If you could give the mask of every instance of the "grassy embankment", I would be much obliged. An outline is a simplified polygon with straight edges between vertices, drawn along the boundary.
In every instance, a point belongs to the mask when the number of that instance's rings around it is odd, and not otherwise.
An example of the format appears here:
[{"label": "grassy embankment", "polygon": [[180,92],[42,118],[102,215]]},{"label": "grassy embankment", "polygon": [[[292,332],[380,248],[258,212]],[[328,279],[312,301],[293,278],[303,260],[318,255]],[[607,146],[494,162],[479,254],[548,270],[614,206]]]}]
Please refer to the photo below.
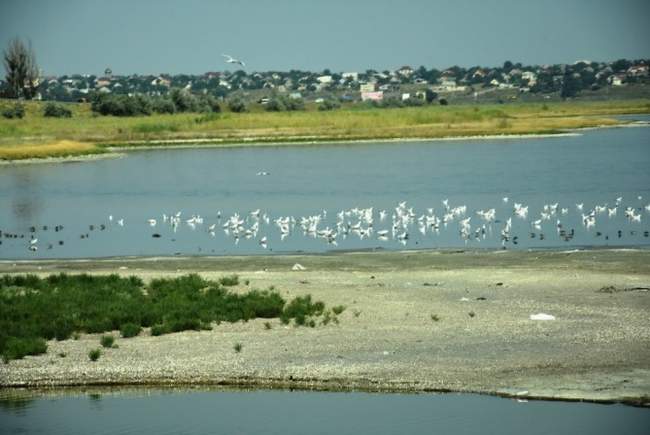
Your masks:
[{"label": "grassy embankment", "polygon": [[[553,134],[569,129],[618,124],[609,115],[637,113],[650,113],[650,103],[647,99],[622,101],[527,104],[440,106],[382,109],[351,106],[327,112],[319,112],[312,106],[308,106],[306,111],[270,113],[262,111],[261,106],[253,106],[250,113],[192,114],[158,115],[123,118],[93,115],[88,104],[67,104],[73,113],[72,118],[47,118],[42,115],[43,102],[26,102],[26,116],[22,119],[0,119],[0,160],[5,160],[100,153],[110,146],[133,147],[148,145],[154,140],[158,146],[181,140],[193,140],[227,144],[263,144],[273,142],[300,142],[346,140],[379,140],[401,138],[432,138],[516,134]],[[0,100],[0,109],[14,103]]]},{"label": "grassy embankment", "polygon": [[[47,352],[46,339],[67,340],[80,332],[99,333],[119,330],[123,338],[137,336],[143,327],[151,327],[151,335],[159,335],[187,330],[212,329],[212,323],[245,321],[257,318],[279,318],[285,325],[293,321],[296,326],[316,326],[317,317],[320,323],[338,322],[336,315],[342,311],[341,306],[326,310],[324,303],[312,301],[310,295],[294,298],[289,304],[273,287],[263,291],[245,288],[238,292],[227,289],[240,284],[237,275],[226,276],[216,280],[206,280],[195,274],[172,278],[155,279],[147,284],[137,277],[74,275],[59,274],[41,278],[34,275],[7,275],[0,277],[0,353],[4,361]],[[114,339],[111,335],[102,337],[101,343],[105,348],[113,345]]]}]

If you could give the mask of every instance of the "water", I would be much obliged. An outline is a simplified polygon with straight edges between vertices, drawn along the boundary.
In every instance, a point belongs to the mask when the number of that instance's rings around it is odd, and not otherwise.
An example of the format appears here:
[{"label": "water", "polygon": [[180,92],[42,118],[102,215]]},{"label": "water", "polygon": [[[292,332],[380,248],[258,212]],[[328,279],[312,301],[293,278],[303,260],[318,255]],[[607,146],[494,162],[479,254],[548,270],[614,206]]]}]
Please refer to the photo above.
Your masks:
[{"label": "water", "polygon": [[145,393],[101,394],[42,397],[29,401],[14,401],[0,400],[0,433],[95,434],[109,433],[202,434],[341,434],[453,434],[552,434],[556,435],[567,434],[646,434],[650,423],[650,410],[617,405],[531,401],[526,403],[485,396],[450,394],[424,394],[420,395],[267,391],[188,391],[178,392],[149,391]]},{"label": "water", "polygon": [[[131,152],[125,158],[78,163],[25,165],[0,167],[0,229],[3,233],[0,255],[1,259],[99,257],[122,255],[194,255],[255,254],[287,252],[321,252],[339,249],[409,249],[454,247],[501,248],[501,232],[509,216],[514,218],[509,240],[504,245],[509,249],[590,246],[647,246],[650,214],[645,208],[650,202],[650,128],[595,129],[578,136],[526,139],[471,140],[262,148],[170,150]],[[345,237],[342,229],[359,221],[353,216],[346,216],[344,227],[337,229],[336,246],[324,238],[305,236],[298,224],[284,240],[274,221],[277,217],[322,215],[318,229],[336,229],[337,212],[357,207],[373,207],[373,233],[361,239],[353,230]],[[401,200],[414,209],[415,219],[431,208],[440,219],[445,211],[441,201],[448,198],[450,207],[466,205],[471,228],[468,241],[459,234],[460,216],[436,232],[427,227],[422,235],[417,223],[388,235],[387,240],[378,240],[377,231],[391,228],[394,209]],[[248,212],[257,209],[269,216],[269,225],[262,218],[257,232],[248,239],[225,234],[221,225],[236,211],[247,219],[241,227],[250,228],[254,223]],[[582,216],[600,204],[613,208],[617,197],[624,198],[611,219],[606,211],[597,215],[595,227],[585,229]],[[559,203],[557,213],[537,227],[533,226],[545,204]],[[162,213],[170,215],[182,210],[182,221],[174,233],[171,225],[162,223]],[[496,222],[485,223],[474,211],[496,208]],[[530,207],[526,220],[512,216],[515,201]],[[204,222],[192,228],[184,222],[193,215],[202,215]],[[630,222],[623,210],[631,206],[641,222]],[[557,219],[566,233],[575,235],[571,239],[558,234]],[[31,236],[38,239],[36,252],[29,250]],[[388,211],[387,221],[379,222],[379,210]],[[153,217],[159,222],[152,228],[146,221]],[[399,241],[397,236],[408,232],[408,240]],[[266,249],[259,242],[266,235],[268,242]],[[584,203],[584,211],[577,210],[576,203]],[[207,230],[215,223],[214,236]],[[56,225],[64,225],[62,230],[54,232]],[[263,170],[270,175],[255,175]],[[116,223],[124,218],[124,227]]]}]

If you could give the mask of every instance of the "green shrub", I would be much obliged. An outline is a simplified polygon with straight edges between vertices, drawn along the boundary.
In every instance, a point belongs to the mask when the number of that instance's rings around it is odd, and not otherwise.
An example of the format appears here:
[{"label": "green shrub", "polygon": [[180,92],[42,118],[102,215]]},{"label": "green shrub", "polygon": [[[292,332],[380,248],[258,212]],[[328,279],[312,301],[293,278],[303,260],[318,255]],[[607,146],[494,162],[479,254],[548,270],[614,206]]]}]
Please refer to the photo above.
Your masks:
[{"label": "green shrub", "polygon": [[44,117],[69,118],[73,117],[72,116],[72,111],[63,105],[51,102],[48,102],[44,107],[43,112]]},{"label": "green shrub", "polygon": [[174,103],[170,98],[164,97],[161,97],[152,99],[152,108],[153,112],[161,114],[172,114],[176,113],[176,107]]},{"label": "green shrub", "polygon": [[340,305],[332,307],[332,312],[337,315],[339,315],[344,311],[346,307],[342,305]]},{"label": "green shrub", "polygon": [[233,275],[225,276],[221,277],[218,281],[220,285],[227,286],[235,286],[239,284],[239,279],[238,275],[234,274]]},{"label": "green shrub", "polygon": [[100,357],[102,353],[103,352],[99,349],[94,349],[90,351],[89,350],[88,356],[91,361],[97,361]]},{"label": "green shrub", "polygon": [[294,319],[295,325],[300,326],[307,324],[307,317],[312,316],[317,316],[322,314],[324,310],[324,303],[319,301],[317,302],[313,302],[310,295],[305,296],[300,296],[293,299],[285,308],[281,315],[281,319]]},{"label": "green shrub", "polygon": [[152,326],[151,331],[151,335],[154,336],[159,336],[165,334],[172,332],[171,331],[168,326],[163,324],[158,324],[160,325],[156,325]]},{"label": "green shrub", "polygon": [[2,114],[5,118],[10,119],[21,119],[23,118],[25,114],[25,110],[24,106],[20,103],[16,103],[11,107],[7,108],[2,111]]},{"label": "green shrub", "polygon": [[91,110],[102,115],[123,116],[133,116],[150,115],[152,112],[152,105],[151,101],[148,97],[141,95],[132,96],[122,95],[100,94],[96,94],[93,98],[91,106]]},{"label": "green shrub", "polygon": [[228,106],[231,112],[236,113],[243,113],[247,111],[248,109],[244,101],[240,99],[236,98],[235,99],[231,99],[228,104]]},{"label": "green shrub", "polygon": [[327,111],[336,109],[340,107],[339,103],[333,100],[327,100],[323,101],[318,107],[318,111]]},{"label": "green shrub", "polygon": [[241,343],[235,343],[233,347],[233,348],[235,351],[235,352],[239,353],[241,352],[243,347]]},{"label": "green shrub", "polygon": [[[76,275],[58,274],[43,278],[33,275],[0,275],[0,352],[7,361],[33,352],[41,352],[46,339],[78,338],[80,331],[99,334],[119,330],[123,337],[138,335],[142,327],[151,327],[151,336],[187,330],[209,330],[212,323],[245,321],[257,318],[269,319],[280,317],[284,325],[294,320],[297,325],[315,325],[315,318],[324,312],[324,303],[312,301],[310,296],[299,297],[289,303],[272,287],[267,290],[252,289],[246,293],[231,293],[226,286],[239,284],[238,275],[225,276],[216,281],[207,280],[196,274],[192,274],[173,278],[155,279],[145,286],[141,279],[135,277]],[[113,346],[115,337],[102,338],[102,345]]]},{"label": "green shrub", "polygon": [[100,340],[102,347],[107,348],[111,348],[114,344],[115,338],[111,335],[103,335]]},{"label": "green shrub", "polygon": [[122,337],[125,338],[135,337],[135,336],[139,335],[142,329],[140,325],[133,323],[129,322],[124,324],[120,327],[120,332]]},{"label": "green shrub", "polygon": [[18,337],[8,337],[5,342],[2,351],[2,357],[5,362],[15,359],[21,359],[26,356],[31,355],[37,355],[46,353],[47,349],[47,345],[45,339],[34,337],[16,338]]}]

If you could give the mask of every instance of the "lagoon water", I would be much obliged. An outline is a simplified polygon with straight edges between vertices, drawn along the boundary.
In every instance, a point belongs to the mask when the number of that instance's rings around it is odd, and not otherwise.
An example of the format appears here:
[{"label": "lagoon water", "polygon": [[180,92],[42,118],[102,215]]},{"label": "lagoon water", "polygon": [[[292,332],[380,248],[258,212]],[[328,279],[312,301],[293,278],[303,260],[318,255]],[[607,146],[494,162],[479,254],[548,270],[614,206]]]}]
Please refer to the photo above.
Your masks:
[{"label": "lagoon water", "polygon": [[119,393],[97,394],[69,393],[65,395],[49,395],[27,400],[0,399],[0,433],[95,434],[109,433],[132,434],[140,433],[163,434],[324,434],[328,433],[345,434],[499,434],[554,435],[573,434],[646,434],[650,423],[650,410],[619,405],[533,401],[522,403],[513,400],[465,394],[429,394],[407,395],[402,394],[259,391],[196,391],[133,390]]},{"label": "lagoon water", "polygon": [[[127,255],[234,255],[292,252],[322,252],[341,249],[501,248],[500,232],[509,216],[513,218],[512,233],[518,239],[504,244],[509,249],[536,248],[573,248],[577,246],[649,246],[650,194],[650,127],[589,130],[574,136],[466,140],[215,149],[184,149],[128,152],[123,158],[71,163],[0,166],[0,259],[100,257]],[[475,210],[496,208],[496,222],[486,225],[484,234],[465,240],[459,236],[459,218],[439,230],[422,235],[415,224],[409,231],[409,239],[400,244],[394,237],[381,241],[375,235],[361,239],[351,233],[345,238],[339,233],[336,247],[319,238],[305,236],[298,226],[284,241],[273,220],[282,216],[322,215],[320,228],[334,228],[339,210],[374,207],[374,231],[391,228],[391,215],[400,200],[412,207],[417,218],[431,207],[439,218],[444,214],[442,201],[448,197],[450,206],[466,205],[473,232],[483,225]],[[235,239],[221,230],[225,219],[236,212],[245,217],[255,208],[268,215],[270,224],[262,222],[255,237]],[[623,198],[614,217],[598,213],[594,227],[586,230],[581,217],[599,204],[614,208],[617,196]],[[539,218],[544,204],[555,204],[568,209],[568,214],[554,216],[536,230],[531,222]],[[176,230],[161,221],[163,213],[170,215],[180,211],[182,222]],[[514,201],[529,206],[528,219],[513,217]],[[630,222],[623,210],[631,206],[641,217],[641,222]],[[184,223],[191,215],[202,215],[204,223],[193,228]],[[558,235],[557,219],[568,233],[573,229],[575,236],[568,241]],[[38,239],[36,252],[29,250],[31,234]],[[388,220],[379,223],[378,211],[388,210]],[[266,235],[269,244],[266,250],[258,242]],[[146,221],[152,217],[159,221],[154,228]],[[209,235],[208,226],[216,224],[215,235]],[[584,203],[584,212],[575,208],[577,203]],[[64,225],[62,230],[54,232],[56,225]],[[124,227],[117,224],[117,219],[124,219]],[[244,226],[252,225],[250,216]]]}]

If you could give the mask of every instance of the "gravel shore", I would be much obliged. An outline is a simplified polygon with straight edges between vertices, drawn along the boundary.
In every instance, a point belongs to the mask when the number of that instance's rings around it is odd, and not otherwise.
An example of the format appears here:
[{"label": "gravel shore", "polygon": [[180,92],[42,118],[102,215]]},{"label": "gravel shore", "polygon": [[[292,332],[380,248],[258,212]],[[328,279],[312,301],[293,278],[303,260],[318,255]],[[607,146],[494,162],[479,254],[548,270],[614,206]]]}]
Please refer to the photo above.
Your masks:
[{"label": "gravel shore", "polygon": [[[215,325],[212,331],[186,332],[153,337],[146,332],[135,338],[115,340],[119,347],[105,350],[98,362],[89,361],[88,351],[100,347],[98,334],[82,334],[78,340],[49,341],[47,354],[0,365],[0,387],[48,387],[105,385],[234,385],[252,387],[379,390],[384,391],[457,391],[564,400],[616,401],[649,405],[650,399],[650,250],[597,250],[557,252],[445,251],[342,253],[329,255],[118,259],[20,262],[0,262],[0,273],[38,273],[77,272],[133,274],[145,279],[195,272],[211,278],[238,272],[241,283],[234,291],[274,286],[287,298],[308,294],[330,306],[343,304],[347,308],[339,317],[340,323],[312,328],[285,326],[275,319],[267,331],[264,320]],[[530,321],[530,314],[545,313],[555,316],[555,321]],[[291,271],[296,262],[307,270]],[[240,353],[233,350],[236,343],[243,345]]]}]

